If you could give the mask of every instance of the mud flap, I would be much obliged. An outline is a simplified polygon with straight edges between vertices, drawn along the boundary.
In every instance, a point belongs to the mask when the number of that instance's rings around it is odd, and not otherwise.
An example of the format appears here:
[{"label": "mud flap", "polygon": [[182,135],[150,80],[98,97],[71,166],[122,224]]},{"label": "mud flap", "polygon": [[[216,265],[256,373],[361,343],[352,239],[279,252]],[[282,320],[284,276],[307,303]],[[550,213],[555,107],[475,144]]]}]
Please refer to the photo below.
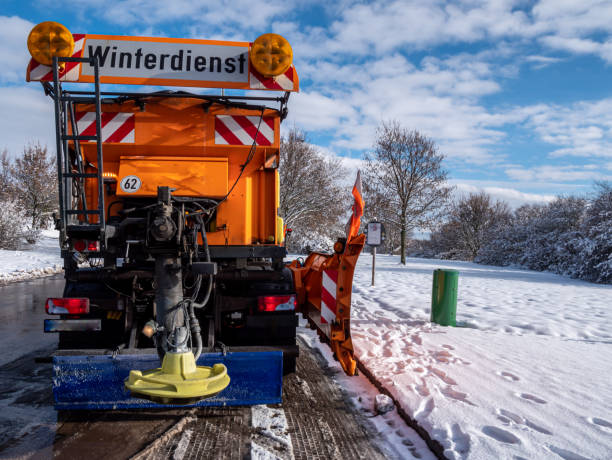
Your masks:
[{"label": "mud flap", "polygon": [[159,358],[154,354],[123,354],[115,356],[107,355],[63,355],[53,357],[53,387],[54,405],[57,410],[134,409],[249,405],[282,403],[283,351],[258,351],[250,352],[205,353],[198,358],[197,365],[212,366],[216,363],[222,363],[227,367],[231,380],[229,386],[215,396],[190,404],[160,404],[144,399],[131,397],[130,392],[125,389],[124,381],[128,376],[131,369],[148,369],[160,367]]},{"label": "mud flap", "polygon": [[350,329],[351,298],[353,277],[356,264],[365,243],[365,235],[361,234],[351,238],[347,243],[342,253],[329,254],[317,253],[311,253],[301,267],[295,260],[289,267],[292,271],[294,276],[294,284],[298,297],[298,309],[318,331],[322,340],[328,342],[335,356],[342,366],[346,374],[350,376],[355,374],[356,367]]}]

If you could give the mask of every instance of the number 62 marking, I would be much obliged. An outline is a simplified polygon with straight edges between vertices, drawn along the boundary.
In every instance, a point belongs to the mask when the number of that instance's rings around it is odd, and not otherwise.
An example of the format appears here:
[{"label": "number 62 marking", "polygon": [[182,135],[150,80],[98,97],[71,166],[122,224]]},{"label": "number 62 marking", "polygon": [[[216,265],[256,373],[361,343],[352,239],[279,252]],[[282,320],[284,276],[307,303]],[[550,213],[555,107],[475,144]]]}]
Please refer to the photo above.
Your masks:
[{"label": "number 62 marking", "polygon": [[134,175],[130,175],[123,178],[120,183],[120,187],[123,192],[128,193],[133,193],[139,190],[141,186],[141,181],[139,177]]}]

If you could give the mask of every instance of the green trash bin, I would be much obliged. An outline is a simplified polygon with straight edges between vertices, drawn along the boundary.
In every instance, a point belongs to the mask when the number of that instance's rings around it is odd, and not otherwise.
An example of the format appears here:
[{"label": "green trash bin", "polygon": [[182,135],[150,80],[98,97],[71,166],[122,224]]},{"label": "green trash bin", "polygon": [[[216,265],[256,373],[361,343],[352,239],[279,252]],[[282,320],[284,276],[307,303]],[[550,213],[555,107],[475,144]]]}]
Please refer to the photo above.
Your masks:
[{"label": "green trash bin", "polygon": [[456,326],[456,313],[459,272],[457,270],[435,269],[433,275],[432,303],[431,308],[431,322],[446,326]]}]

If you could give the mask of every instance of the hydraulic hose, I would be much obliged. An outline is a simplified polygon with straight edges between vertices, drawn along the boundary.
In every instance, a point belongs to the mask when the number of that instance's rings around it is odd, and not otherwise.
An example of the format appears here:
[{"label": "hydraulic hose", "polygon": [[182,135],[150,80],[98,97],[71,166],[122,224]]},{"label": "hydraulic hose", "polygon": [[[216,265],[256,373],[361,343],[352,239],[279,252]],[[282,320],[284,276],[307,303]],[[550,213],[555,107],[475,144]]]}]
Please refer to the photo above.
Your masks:
[{"label": "hydraulic hose", "polygon": [[[202,308],[208,303],[212,291],[213,281],[213,276],[208,274],[208,280],[205,294],[204,299],[200,302],[196,302],[194,297],[192,304],[194,308]],[[206,232],[204,228],[204,223],[200,218],[200,232],[202,237],[205,259],[206,262],[210,262],[210,253],[208,245]]]},{"label": "hydraulic hose", "polygon": [[188,310],[189,320],[191,335],[195,342],[195,346],[194,357],[196,361],[201,354],[202,350],[202,343],[201,330],[198,319],[195,314],[194,308],[194,304],[192,301],[188,301]]}]

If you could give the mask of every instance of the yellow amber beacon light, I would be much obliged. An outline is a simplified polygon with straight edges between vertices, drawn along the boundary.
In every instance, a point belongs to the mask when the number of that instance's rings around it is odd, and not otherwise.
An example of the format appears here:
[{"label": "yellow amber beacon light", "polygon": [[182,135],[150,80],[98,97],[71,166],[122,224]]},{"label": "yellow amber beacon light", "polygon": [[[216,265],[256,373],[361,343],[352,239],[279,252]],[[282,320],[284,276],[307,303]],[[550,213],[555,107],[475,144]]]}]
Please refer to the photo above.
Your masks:
[{"label": "yellow amber beacon light", "polygon": [[51,21],[46,21],[35,26],[31,31],[28,37],[27,42],[28,49],[33,59],[41,64],[51,66],[54,56],[61,57],[68,57],[73,54],[74,46],[74,40],[72,35],[66,27],[59,23]]},{"label": "yellow amber beacon light", "polygon": [[280,75],[287,71],[292,63],[293,54],[292,49],[288,41],[280,35],[272,33],[268,33],[260,36],[253,42],[250,52],[250,60],[253,67],[262,75],[266,77],[272,77]]}]

